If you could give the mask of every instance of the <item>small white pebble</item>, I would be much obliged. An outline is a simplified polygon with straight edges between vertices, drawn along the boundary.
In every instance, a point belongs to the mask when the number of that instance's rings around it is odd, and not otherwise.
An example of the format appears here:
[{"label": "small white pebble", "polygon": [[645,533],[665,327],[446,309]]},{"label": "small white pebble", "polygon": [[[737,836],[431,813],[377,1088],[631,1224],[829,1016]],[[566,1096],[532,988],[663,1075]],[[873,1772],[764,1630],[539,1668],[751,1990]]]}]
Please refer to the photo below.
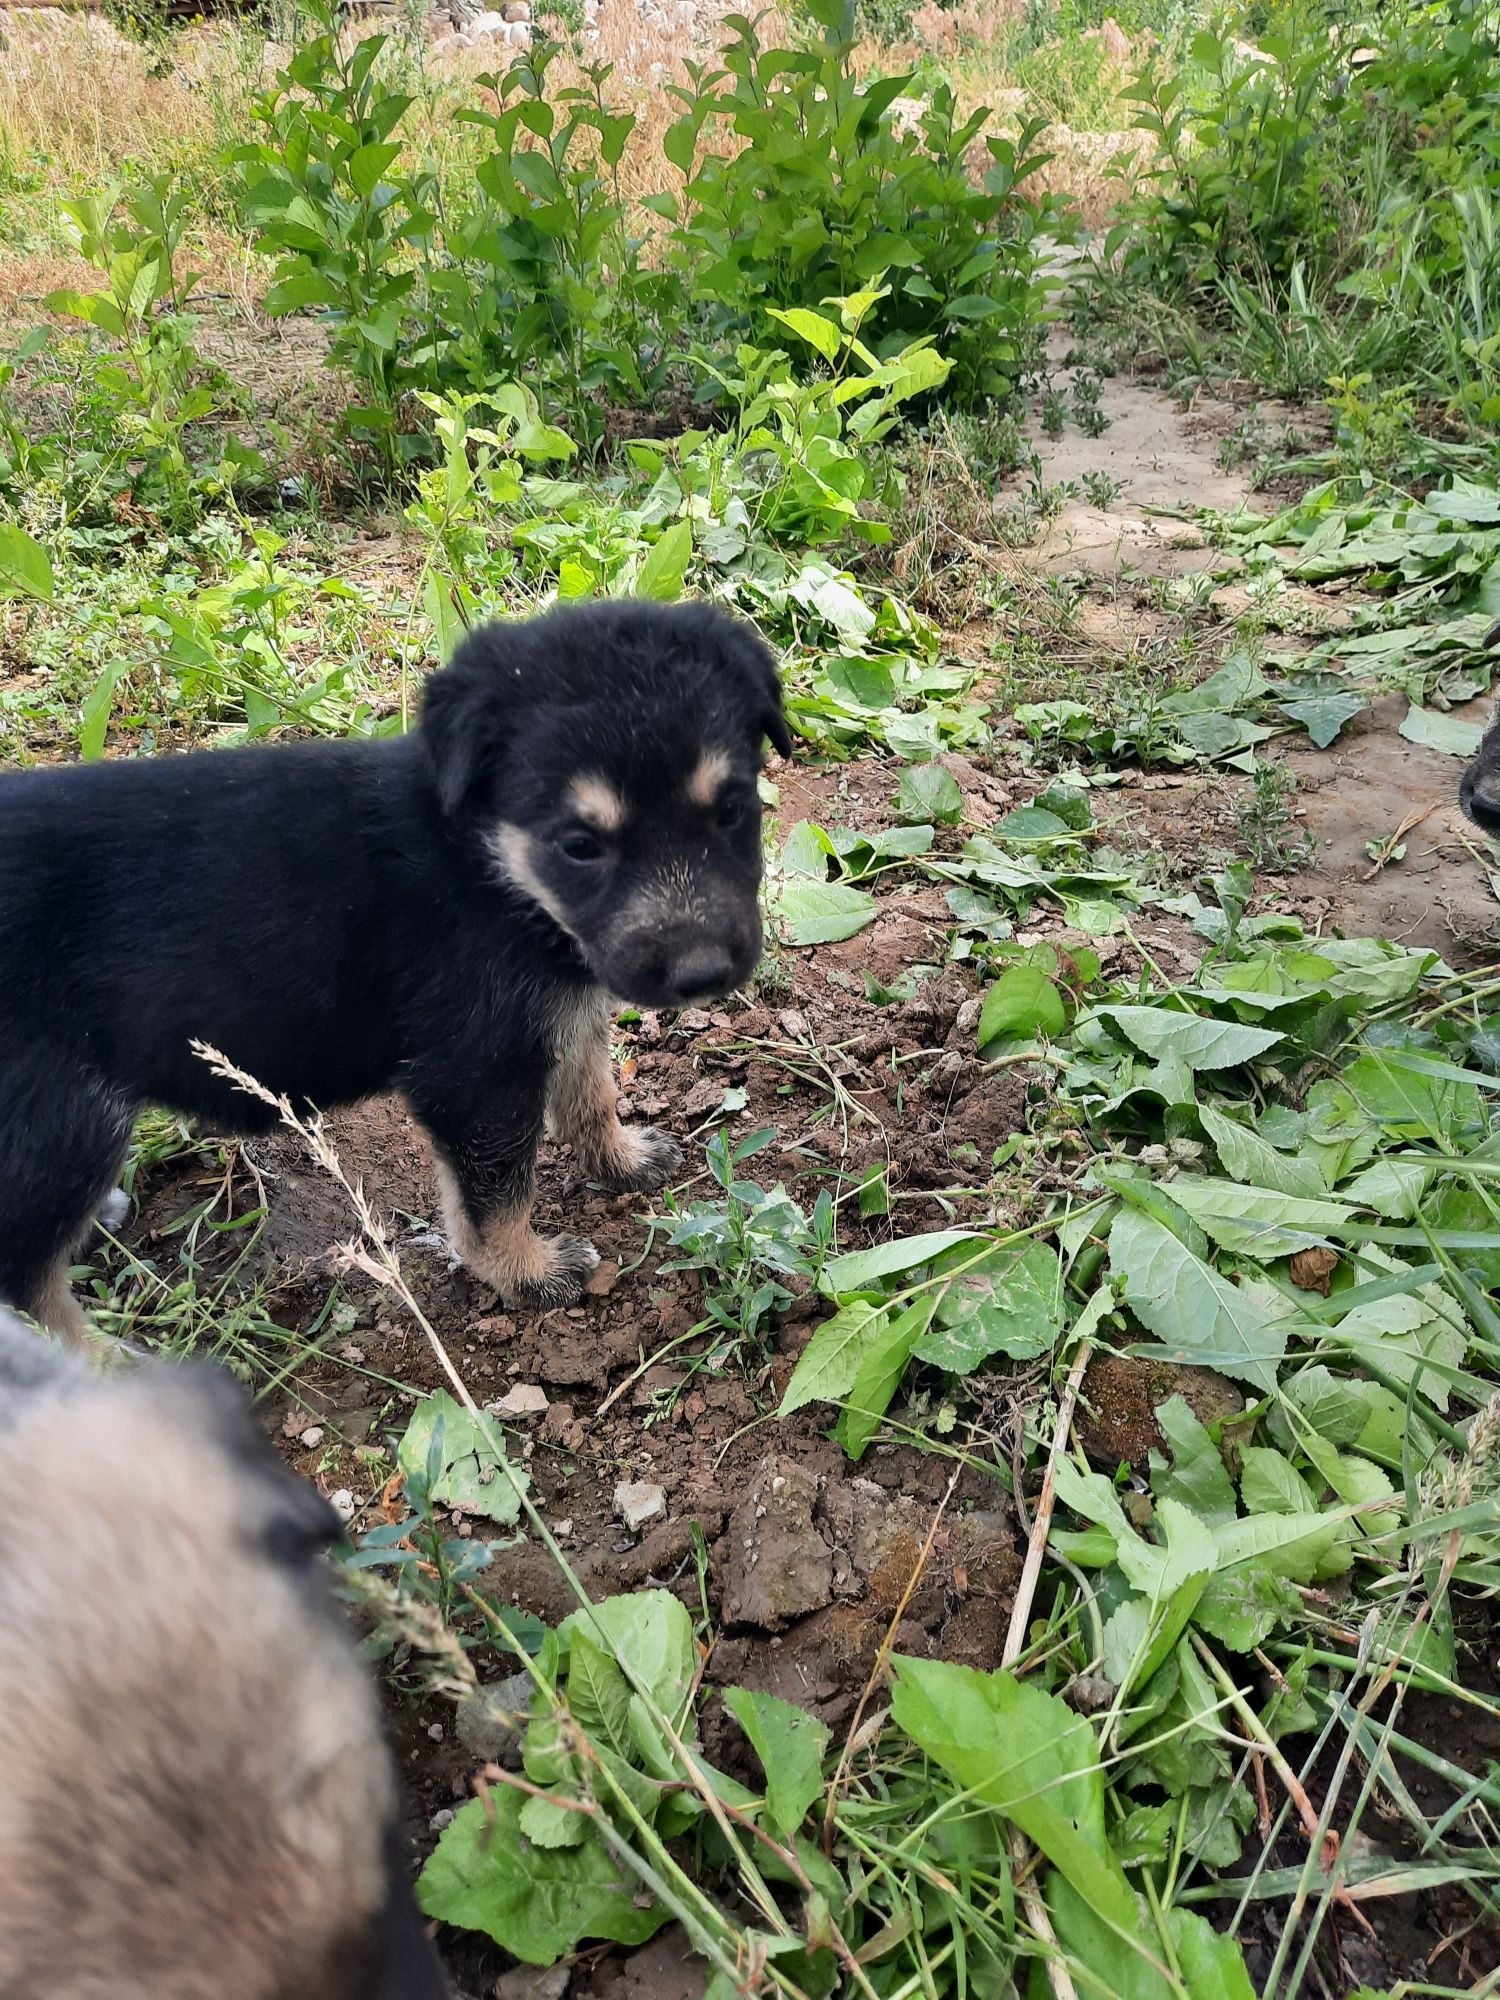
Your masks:
[{"label": "small white pebble", "polygon": [[300,1434],[299,1441],[303,1447],[309,1450],[314,1450],[323,1444],[325,1433],[321,1426],[311,1426]]},{"label": "small white pebble", "polygon": [[443,1726],[437,1722],[428,1726],[427,1734],[433,1742],[442,1742],[444,1735]]},{"label": "small white pebble", "polygon": [[340,1520],[347,1524],[353,1517],[356,1510],[356,1505],[353,1493],[348,1489],[339,1489],[329,1495],[329,1503]]},{"label": "small white pebble", "polygon": [[435,1833],[440,1833],[453,1823],[455,1816],[455,1810],[445,1808],[437,1811],[432,1814],[429,1821],[429,1829]]}]

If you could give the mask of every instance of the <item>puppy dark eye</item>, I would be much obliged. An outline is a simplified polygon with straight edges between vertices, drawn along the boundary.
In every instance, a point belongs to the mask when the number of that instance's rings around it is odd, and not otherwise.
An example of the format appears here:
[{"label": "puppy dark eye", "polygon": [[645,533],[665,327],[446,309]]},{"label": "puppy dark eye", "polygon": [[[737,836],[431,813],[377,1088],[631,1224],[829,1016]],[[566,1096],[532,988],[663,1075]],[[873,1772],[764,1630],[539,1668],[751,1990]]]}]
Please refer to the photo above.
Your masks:
[{"label": "puppy dark eye", "polygon": [[600,859],[604,853],[603,843],[596,834],[581,826],[567,829],[559,838],[558,844],[565,857],[575,862],[586,863]]},{"label": "puppy dark eye", "polygon": [[718,806],[715,817],[718,828],[725,831],[730,831],[742,824],[746,816],[746,803],[743,797],[731,796],[722,800]]}]

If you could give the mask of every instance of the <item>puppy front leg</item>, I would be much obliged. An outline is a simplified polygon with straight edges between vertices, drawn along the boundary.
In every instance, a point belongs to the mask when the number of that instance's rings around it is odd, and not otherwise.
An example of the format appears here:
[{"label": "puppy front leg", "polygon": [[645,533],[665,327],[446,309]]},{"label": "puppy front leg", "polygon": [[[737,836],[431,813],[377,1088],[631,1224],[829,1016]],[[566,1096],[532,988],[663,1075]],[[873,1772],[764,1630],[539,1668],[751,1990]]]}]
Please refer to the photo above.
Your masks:
[{"label": "puppy front leg", "polygon": [[626,1128],[619,1120],[616,1085],[608,1049],[608,1012],[603,992],[592,988],[566,1004],[559,1014],[556,1050],[549,1086],[548,1113],[556,1135],[571,1144],[585,1172],[618,1192],[653,1192],[665,1185],[683,1166],[683,1154],[671,1136],[653,1127]]},{"label": "puppy front leg", "polygon": [[419,1101],[414,1105],[434,1141],[443,1222],[451,1246],[467,1269],[496,1289],[507,1304],[538,1310],[574,1304],[599,1264],[598,1252],[586,1239],[568,1234],[544,1240],[532,1228],[535,1153],[543,1117],[539,1091],[534,1098],[490,1106],[492,1116],[479,1127],[467,1120],[425,1113]]}]

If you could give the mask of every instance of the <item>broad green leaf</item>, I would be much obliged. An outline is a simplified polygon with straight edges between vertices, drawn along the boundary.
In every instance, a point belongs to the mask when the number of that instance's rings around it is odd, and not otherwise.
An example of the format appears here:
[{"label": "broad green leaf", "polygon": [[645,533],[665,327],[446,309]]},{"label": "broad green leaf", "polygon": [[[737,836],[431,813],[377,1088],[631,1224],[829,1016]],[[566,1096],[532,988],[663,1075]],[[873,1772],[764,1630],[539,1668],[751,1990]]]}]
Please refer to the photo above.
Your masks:
[{"label": "broad green leaf", "polygon": [[1332,692],[1283,701],[1278,704],[1289,720],[1299,723],[1305,728],[1314,745],[1320,749],[1327,748],[1348,722],[1365,711],[1369,705],[1367,697],[1350,693]]},{"label": "broad green leaf", "polygon": [[400,142],[367,143],[357,148],[348,161],[349,178],[357,193],[366,201],[373,194],[383,175],[399,156],[401,151]]},{"label": "broad green leaf", "polygon": [[1016,965],[1008,969],[986,989],[976,1037],[981,1050],[1003,1038],[1042,1036],[1050,1039],[1062,1035],[1067,1022],[1062,996],[1054,982],[1034,966]]},{"label": "broad green leaf", "polygon": [[1248,1513],[1317,1514],[1318,1504],[1310,1488],[1283,1454],[1266,1447],[1248,1446],[1242,1452],[1241,1498]]},{"label": "broad green leaf", "polygon": [[876,902],[869,893],[845,883],[830,883],[807,880],[785,881],[776,903],[777,912],[786,928],[788,942],[796,947],[847,940],[866,927],[879,914]]},{"label": "broad green leaf", "polygon": [[930,1324],[937,1301],[937,1295],[928,1291],[875,1333],[865,1348],[836,1429],[836,1436],[850,1460],[859,1461],[875,1432],[901,1380],[913,1350]]},{"label": "broad green leaf", "polygon": [[54,593],[54,576],[49,556],[40,543],[14,523],[0,522],[0,591],[15,592],[44,601],[50,601]]},{"label": "broad green leaf", "polygon": [[1089,1018],[1107,1020],[1144,1053],[1159,1060],[1170,1055],[1196,1071],[1235,1066],[1256,1059],[1283,1040],[1281,1033],[1265,1028],[1225,1022],[1151,1006],[1124,1005],[1099,1008]]},{"label": "broad green leaf", "polygon": [[723,1691],[724,1704],[739,1722],[756,1753],[766,1777],[767,1814],[774,1830],[785,1840],[796,1832],[822,1788],[822,1761],[832,1736],[827,1726],[806,1711],[772,1694],[730,1687]]},{"label": "broad green leaf", "polygon": [[397,1451],[398,1463],[406,1477],[424,1476],[438,1424],[442,1426],[441,1456],[442,1470],[432,1489],[432,1497],[444,1504],[510,1526],[520,1512],[520,1492],[529,1487],[529,1476],[494,1453],[474,1418],[447,1391],[438,1391],[416,1407]]},{"label": "broad green leaf", "polygon": [[1293,1586],[1267,1565],[1258,1566],[1249,1561],[1228,1572],[1216,1572],[1206,1584],[1194,1611],[1194,1623],[1202,1632],[1235,1652],[1247,1652],[1260,1643],[1279,1625],[1303,1616],[1303,1603]]},{"label": "broad green leaf", "polygon": [[1076,1989],[1098,2000],[1108,1994],[1112,2000],[1177,2000],[1178,1988],[1168,1974],[1161,1949],[1142,1908],[1134,1917],[1124,1938],[1097,1915],[1064,1875],[1052,1871],[1045,1880],[1045,1898],[1060,1945],[1073,1961],[1088,1969],[1091,1978],[1075,1980]]},{"label": "broad green leaf", "polygon": [[1239,1944],[1234,1938],[1214,1929],[1206,1919],[1178,1906],[1167,1913],[1166,1922],[1176,1956],[1178,1968],[1192,2000],[1255,2000],[1255,1991]]},{"label": "broad green leaf", "polygon": [[1337,1081],[1366,1115],[1405,1139],[1438,1138],[1452,1144],[1466,1131],[1481,1132],[1485,1126],[1480,1094],[1475,1084],[1455,1076],[1430,1073],[1419,1065],[1422,1060],[1392,1049],[1369,1050],[1343,1069]]},{"label": "broad green leaf", "polygon": [[836,1257],[825,1264],[820,1284],[826,1294],[840,1298],[865,1289],[887,1277],[915,1269],[959,1245],[969,1244],[976,1258],[987,1239],[975,1230],[956,1228],[921,1233]]},{"label": "broad green leaf", "polygon": [[1283,1513],[1260,1513],[1215,1529],[1222,1575],[1261,1568],[1273,1575],[1304,1583],[1311,1581],[1349,1517],[1347,1511],[1331,1511],[1323,1514]]},{"label": "broad green leaf", "polygon": [[842,1402],[853,1386],[868,1347],[879,1342],[888,1329],[889,1315],[884,1309],[856,1299],[818,1326],[798,1361],[776,1413],[783,1419],[810,1402]]},{"label": "broad green leaf", "polygon": [[[698,1664],[690,1616],[682,1602],[668,1591],[654,1589],[610,1598],[572,1613],[557,1627],[560,1639],[570,1644],[580,1633],[622,1663],[674,1724],[683,1716]],[[570,1658],[569,1689],[571,1698],[572,1667]]]},{"label": "broad green leaf", "polygon": [[1275,1190],[1284,1194],[1317,1198],[1328,1192],[1315,1158],[1278,1151],[1255,1131],[1224,1114],[1207,1100],[1199,1106],[1199,1115],[1205,1131],[1214,1144],[1222,1167],[1233,1179],[1248,1185]]},{"label": "broad green leaf", "polygon": [[633,590],[635,597],[673,602],[680,597],[693,549],[692,523],[685,517],[674,522],[663,531],[652,545],[637,570]]},{"label": "broad green leaf", "polygon": [[[1238,1512],[1234,1489],[1219,1449],[1184,1398],[1176,1394],[1155,1411],[1156,1422],[1172,1452],[1171,1466],[1154,1473],[1152,1485],[1158,1499],[1173,1498],[1192,1510],[1210,1526],[1235,1518]],[[1159,1462],[1153,1454],[1153,1467]]]},{"label": "broad green leaf", "polygon": [[1465,722],[1454,715],[1427,709],[1412,701],[1398,732],[1406,740],[1455,757],[1470,759],[1476,754],[1483,734],[1481,725]]},{"label": "broad green leaf", "polygon": [[1260,1289],[1233,1284],[1190,1252],[1155,1218],[1131,1207],[1123,1207],[1111,1226],[1109,1242],[1111,1272],[1133,1312],[1175,1358],[1190,1365],[1211,1367],[1269,1393],[1276,1387],[1276,1366],[1286,1351],[1287,1332],[1272,1310],[1272,1302]]},{"label": "broad green leaf", "polygon": [[1064,1322],[1062,1275],[1056,1252],[1046,1243],[1032,1242],[1023,1246],[1003,1245],[975,1262],[972,1245],[937,1260],[934,1277],[946,1266],[962,1266],[936,1302],[936,1324],[917,1341],[914,1350],[920,1360],[962,1376],[998,1352],[1017,1360],[1033,1359],[1053,1347]]},{"label": "broad green leaf", "polygon": [[418,1903],[428,1916],[486,1934],[524,1963],[549,1966],[587,1937],[629,1945],[643,1944],[669,1919],[670,1912],[655,1903],[639,1906],[637,1879],[612,1858],[595,1833],[575,1848],[541,1848],[525,1837],[520,1824],[525,1795],[510,1787],[498,1786],[486,1801],[474,1800],[461,1807],[424,1868],[417,1884]]},{"label": "broad green leaf", "polygon": [[837,358],[843,338],[838,327],[818,313],[806,308],[797,307],[786,309],[766,307],[767,316],[778,321],[805,340],[826,360],[832,363]]},{"label": "broad green leaf", "polygon": [[533,1846],[552,1849],[577,1848],[593,1835],[589,1816],[567,1802],[535,1796],[526,1797],[519,1816],[519,1830]]},{"label": "broad green leaf", "polygon": [[1303,1418],[1306,1428],[1296,1427],[1293,1432],[1299,1441],[1311,1432],[1336,1448],[1356,1443],[1370,1418],[1372,1384],[1335,1374],[1321,1363],[1302,1370],[1290,1383],[1284,1385],[1284,1393]]},{"label": "broad green leaf", "polygon": [[1178,1174],[1169,1185],[1170,1198],[1193,1217],[1217,1246],[1270,1261],[1325,1242],[1329,1236],[1349,1226],[1353,1211],[1338,1202],[1286,1195],[1269,1189],[1191,1174]]},{"label": "broad green leaf", "polygon": [[1437,1167],[1419,1161],[1384,1158],[1376,1160],[1340,1189],[1341,1197],[1355,1204],[1372,1208],[1381,1216],[1394,1221],[1410,1220],[1416,1215],[1437,1172]]},{"label": "broad green leaf", "polygon": [[115,688],[128,671],[128,662],[114,660],[103,668],[80,708],[79,749],[84,762],[96,760],[102,755],[106,742]]},{"label": "broad green leaf", "polygon": [[1091,1909],[1127,1934],[1136,1923],[1135,1901],[1107,1845],[1104,1817],[1104,1787],[1095,1732],[1058,1698],[1001,1670],[986,1674],[959,1664],[896,1656],[892,1702],[893,1720],[959,1784],[1018,1826],[1064,1875]]},{"label": "broad green leaf", "polygon": [[1158,1502],[1157,1518],[1166,1536],[1165,1551],[1133,1534],[1119,1543],[1119,1565],[1130,1583],[1147,1594],[1140,1600],[1145,1614],[1130,1664],[1132,1672],[1129,1685],[1142,1686],[1151,1679],[1176,1647],[1218,1562],[1218,1549],[1210,1528],[1179,1502],[1166,1497]]},{"label": "broad green leaf", "polygon": [[963,799],[959,786],[949,771],[936,762],[905,767],[898,783],[897,808],[904,820],[915,822],[926,821],[949,825],[956,824],[962,816]]}]

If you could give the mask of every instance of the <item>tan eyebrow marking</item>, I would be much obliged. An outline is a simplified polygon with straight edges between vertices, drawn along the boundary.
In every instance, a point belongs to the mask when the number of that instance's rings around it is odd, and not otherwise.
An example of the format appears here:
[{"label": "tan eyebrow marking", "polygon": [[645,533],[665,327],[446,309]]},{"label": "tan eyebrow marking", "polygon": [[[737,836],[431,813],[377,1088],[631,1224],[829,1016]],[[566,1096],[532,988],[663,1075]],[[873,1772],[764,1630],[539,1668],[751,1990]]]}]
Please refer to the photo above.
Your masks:
[{"label": "tan eyebrow marking", "polygon": [[689,801],[704,808],[711,806],[731,773],[730,759],[723,750],[713,750],[704,753],[688,779],[686,789]]},{"label": "tan eyebrow marking", "polygon": [[624,823],[626,815],[625,803],[614,789],[602,778],[590,774],[573,779],[567,792],[575,814],[599,832],[616,834]]}]

